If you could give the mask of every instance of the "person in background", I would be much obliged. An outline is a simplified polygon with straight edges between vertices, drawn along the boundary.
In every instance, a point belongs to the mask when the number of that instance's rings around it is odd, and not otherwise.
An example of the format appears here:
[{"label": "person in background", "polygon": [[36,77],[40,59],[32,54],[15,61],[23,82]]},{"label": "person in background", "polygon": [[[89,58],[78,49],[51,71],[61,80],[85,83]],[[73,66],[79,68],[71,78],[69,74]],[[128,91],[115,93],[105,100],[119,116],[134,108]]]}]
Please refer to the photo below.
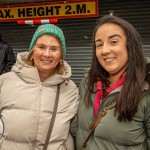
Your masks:
[{"label": "person in background", "polygon": [[76,114],[78,104],[79,94],[78,89],[74,82],[70,79],[71,75],[71,68],[68,64],[64,59],[66,55],[66,49],[65,38],[62,30],[58,27],[52,24],[45,24],[39,26],[35,32],[32,39],[30,44],[29,51],[18,53],[17,58],[16,64],[12,67],[12,71],[1,76],[0,79],[0,107],[2,127],[4,129],[0,140],[0,149],[7,150],[42,150],[45,145],[49,127],[51,122],[54,108],[57,89],[58,85],[60,85],[60,91],[58,101],[58,106],[51,135],[48,141],[47,150],[74,150],[74,145],[73,140],[70,133],[69,134],[70,123],[72,119]]},{"label": "person in background", "polygon": [[[138,150],[150,150],[150,63],[149,58],[145,59],[142,47],[141,37],[134,27],[128,22],[116,16],[106,15],[99,19],[96,27],[93,33],[93,54],[91,66],[87,76],[81,82],[79,91],[80,95],[79,106],[77,115],[78,119],[78,125],[76,142],[77,146],[77,150],[81,150],[83,145],[88,150],[123,150],[127,149]],[[100,121],[94,122],[99,115]],[[91,129],[94,129],[90,136]],[[89,140],[85,141],[89,135]]]},{"label": "person in background", "polygon": [[9,72],[14,64],[15,64],[16,60],[16,58],[12,48],[7,42],[3,41],[1,32],[0,35],[0,75],[4,73]]}]

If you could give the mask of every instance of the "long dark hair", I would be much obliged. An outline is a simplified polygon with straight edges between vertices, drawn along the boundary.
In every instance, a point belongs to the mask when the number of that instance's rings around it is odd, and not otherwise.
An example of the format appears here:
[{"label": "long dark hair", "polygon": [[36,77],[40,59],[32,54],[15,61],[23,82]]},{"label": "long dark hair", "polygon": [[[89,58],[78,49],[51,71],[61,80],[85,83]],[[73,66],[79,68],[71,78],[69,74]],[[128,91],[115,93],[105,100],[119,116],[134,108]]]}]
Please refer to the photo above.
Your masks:
[{"label": "long dark hair", "polygon": [[126,36],[126,45],[128,52],[128,60],[127,67],[126,71],[127,75],[124,85],[117,99],[116,109],[116,113],[118,113],[118,120],[122,121],[126,121],[127,120],[131,121],[133,117],[137,111],[138,105],[142,92],[143,86],[145,82],[145,78],[148,82],[149,78],[150,77],[146,75],[146,62],[144,56],[142,45],[141,38],[139,34],[133,26],[128,22],[120,18],[115,16],[111,16],[107,15],[99,19],[97,23],[98,23],[93,33],[93,55],[91,64],[91,68],[89,71],[87,79],[88,83],[87,90],[85,97],[85,102],[87,107],[91,105],[92,104],[91,95],[93,91],[94,85],[99,77],[101,81],[104,85],[108,85],[109,83],[108,79],[109,75],[107,71],[102,68],[97,59],[96,54],[95,39],[95,35],[100,26],[107,23],[112,23],[120,26],[123,30]]}]

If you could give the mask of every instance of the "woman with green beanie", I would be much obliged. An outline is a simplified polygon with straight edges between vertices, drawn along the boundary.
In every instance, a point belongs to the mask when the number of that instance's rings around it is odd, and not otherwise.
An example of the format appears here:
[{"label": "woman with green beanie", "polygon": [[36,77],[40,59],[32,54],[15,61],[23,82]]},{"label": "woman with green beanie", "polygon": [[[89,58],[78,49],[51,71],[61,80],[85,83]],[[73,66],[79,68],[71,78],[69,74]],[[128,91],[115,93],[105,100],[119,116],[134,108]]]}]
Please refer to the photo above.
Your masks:
[{"label": "woman with green beanie", "polygon": [[29,52],[23,52],[18,54],[16,63],[13,67],[11,72],[5,74],[0,77],[0,109],[1,115],[0,130],[1,134],[0,145],[0,149],[7,150],[73,150],[74,148],[73,140],[70,133],[69,134],[70,123],[72,119],[75,115],[77,110],[79,93],[78,95],[78,89],[74,82],[70,80],[71,74],[71,68],[68,64],[64,59],[66,55],[66,51],[65,40],[62,30],[58,27],[54,25],[50,24],[46,24],[39,26],[34,34],[29,48]]}]

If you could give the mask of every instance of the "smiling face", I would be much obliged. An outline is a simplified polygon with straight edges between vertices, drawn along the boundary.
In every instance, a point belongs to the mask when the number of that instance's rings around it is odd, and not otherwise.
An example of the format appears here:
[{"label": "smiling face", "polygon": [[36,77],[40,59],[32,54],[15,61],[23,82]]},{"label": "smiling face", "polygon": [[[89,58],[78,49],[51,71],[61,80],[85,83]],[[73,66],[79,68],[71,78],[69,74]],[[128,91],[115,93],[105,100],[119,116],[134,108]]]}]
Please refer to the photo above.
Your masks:
[{"label": "smiling face", "polygon": [[97,58],[101,66],[109,73],[109,77],[117,78],[116,79],[117,81],[125,70],[126,70],[128,58],[128,54],[126,44],[126,36],[122,28],[119,26],[115,24],[111,23],[107,23],[100,26],[100,27],[97,31],[95,37],[96,55]]},{"label": "smiling face", "polygon": [[45,34],[38,38],[38,39],[35,44],[33,51],[32,58],[34,61],[34,66],[37,67],[38,70],[41,78],[45,77],[44,78],[44,79],[49,77],[49,76],[53,75],[56,69],[57,65],[61,62],[62,62],[62,51],[61,46],[59,40],[55,37],[51,35]]}]

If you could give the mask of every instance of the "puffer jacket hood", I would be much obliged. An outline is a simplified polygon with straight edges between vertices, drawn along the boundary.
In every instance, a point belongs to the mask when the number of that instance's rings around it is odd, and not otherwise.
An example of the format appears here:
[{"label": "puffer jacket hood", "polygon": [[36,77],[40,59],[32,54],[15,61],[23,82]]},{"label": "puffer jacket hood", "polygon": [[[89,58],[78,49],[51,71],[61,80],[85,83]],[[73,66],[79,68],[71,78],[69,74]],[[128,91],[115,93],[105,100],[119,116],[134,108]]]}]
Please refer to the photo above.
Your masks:
[{"label": "puffer jacket hood", "polygon": [[[12,71],[16,72],[21,79],[28,83],[30,83],[39,82],[40,80],[40,79],[37,68],[32,66],[27,65],[23,60],[26,60],[29,53],[30,52],[21,52],[23,53],[18,53],[17,58],[16,64],[13,66]],[[65,73],[63,75],[55,74],[50,77],[51,79],[52,80],[48,80],[45,82],[43,83],[50,85],[56,85],[61,83],[65,81],[67,84],[67,82],[71,76],[72,75],[71,70],[71,68],[66,61],[64,61],[65,71]]]}]

